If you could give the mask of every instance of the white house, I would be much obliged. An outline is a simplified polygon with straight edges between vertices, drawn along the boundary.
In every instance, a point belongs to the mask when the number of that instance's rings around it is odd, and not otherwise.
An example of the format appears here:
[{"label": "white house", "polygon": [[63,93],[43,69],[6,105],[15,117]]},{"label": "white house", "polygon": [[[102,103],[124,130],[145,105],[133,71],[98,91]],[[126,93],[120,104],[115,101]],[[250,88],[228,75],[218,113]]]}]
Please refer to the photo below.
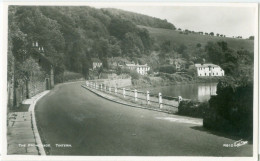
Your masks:
[{"label": "white house", "polygon": [[147,74],[150,69],[150,67],[146,64],[142,65],[136,64],[126,64],[126,68],[127,68],[131,70],[136,70],[137,72],[138,73],[142,75],[147,75]]},{"label": "white house", "polygon": [[93,58],[91,59],[93,64],[92,63],[93,69],[97,69],[95,68],[100,67],[102,66],[102,63],[100,59],[96,58]]},{"label": "white house", "polygon": [[197,72],[198,76],[224,76],[224,71],[220,66],[213,64],[195,64],[196,69],[197,67]]}]

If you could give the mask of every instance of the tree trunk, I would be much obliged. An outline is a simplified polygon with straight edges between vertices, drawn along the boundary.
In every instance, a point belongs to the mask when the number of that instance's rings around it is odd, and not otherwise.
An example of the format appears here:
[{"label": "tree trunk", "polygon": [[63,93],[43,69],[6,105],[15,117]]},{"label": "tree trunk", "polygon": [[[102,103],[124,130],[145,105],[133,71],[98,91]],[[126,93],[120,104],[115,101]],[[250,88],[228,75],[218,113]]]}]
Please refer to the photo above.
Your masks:
[{"label": "tree trunk", "polygon": [[26,98],[29,99],[30,98],[29,93],[29,84],[28,86],[29,82],[27,78],[26,81]]},{"label": "tree trunk", "polygon": [[14,58],[13,69],[13,106],[12,107],[13,109],[16,108],[17,104],[17,97],[16,99],[17,95],[16,95],[17,81],[15,76],[16,68],[16,61]]}]

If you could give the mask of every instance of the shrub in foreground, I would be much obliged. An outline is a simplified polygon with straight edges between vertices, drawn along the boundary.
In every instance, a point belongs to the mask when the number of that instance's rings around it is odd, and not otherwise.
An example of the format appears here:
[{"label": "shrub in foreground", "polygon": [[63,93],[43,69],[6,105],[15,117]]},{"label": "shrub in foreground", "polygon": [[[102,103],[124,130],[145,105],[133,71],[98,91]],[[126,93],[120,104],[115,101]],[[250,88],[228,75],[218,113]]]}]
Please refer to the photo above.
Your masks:
[{"label": "shrub in foreground", "polygon": [[217,96],[212,97],[209,101],[209,108],[205,110],[205,114],[203,120],[203,126],[207,128],[229,132],[233,132],[242,137],[252,138],[253,128],[253,82],[249,82],[249,83],[236,86],[229,84],[225,82],[219,82],[217,88]]},{"label": "shrub in foreground", "polygon": [[208,102],[204,102],[200,103],[202,102],[193,101],[189,100],[190,101],[181,101],[179,106],[178,109],[178,114],[188,116],[202,118],[205,110],[208,106]]}]

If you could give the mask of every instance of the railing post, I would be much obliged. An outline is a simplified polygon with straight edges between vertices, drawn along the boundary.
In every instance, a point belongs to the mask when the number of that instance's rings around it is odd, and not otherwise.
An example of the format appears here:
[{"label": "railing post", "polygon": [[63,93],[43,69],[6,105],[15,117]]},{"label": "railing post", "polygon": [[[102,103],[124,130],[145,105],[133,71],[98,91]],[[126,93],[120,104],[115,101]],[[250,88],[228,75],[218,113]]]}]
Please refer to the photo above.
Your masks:
[{"label": "railing post", "polygon": [[104,83],[104,90],[106,93],[106,85]]},{"label": "railing post", "polygon": [[110,86],[108,87],[109,93],[111,93],[111,87]]},{"label": "railing post", "polygon": [[125,88],[123,88],[123,96],[125,99]]},{"label": "railing post", "polygon": [[100,89],[102,92],[102,82],[100,85]]},{"label": "railing post", "polygon": [[182,97],[180,96],[178,96],[178,103],[179,105],[182,100]]},{"label": "railing post", "polygon": [[96,85],[97,89],[99,89],[99,86],[97,82]]},{"label": "railing post", "polygon": [[115,94],[117,94],[117,87],[115,87]]},{"label": "railing post", "polygon": [[88,81],[86,81],[86,86],[88,86]]},{"label": "railing post", "polygon": [[159,105],[160,110],[163,106],[162,103],[162,94],[160,92],[158,95]]},{"label": "railing post", "polygon": [[134,93],[134,98],[136,102],[138,100],[137,95],[137,90],[135,88]]},{"label": "railing post", "polygon": [[147,105],[151,104],[150,103],[150,95],[148,90],[147,92],[147,97],[146,95]]}]

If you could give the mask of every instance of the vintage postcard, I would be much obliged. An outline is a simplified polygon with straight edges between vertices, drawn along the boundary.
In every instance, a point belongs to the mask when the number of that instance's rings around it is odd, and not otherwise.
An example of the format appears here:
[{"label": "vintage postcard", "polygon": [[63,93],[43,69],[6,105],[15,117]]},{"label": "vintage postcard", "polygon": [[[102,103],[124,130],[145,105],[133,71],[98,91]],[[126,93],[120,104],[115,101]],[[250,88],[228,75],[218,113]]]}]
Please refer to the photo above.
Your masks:
[{"label": "vintage postcard", "polygon": [[203,3],[109,2],[13,2],[4,2],[3,7],[4,20],[3,51],[4,85],[1,117],[3,126],[1,154],[2,160],[157,160],[239,160],[256,161],[258,154],[258,33],[258,4],[238,3]]}]

